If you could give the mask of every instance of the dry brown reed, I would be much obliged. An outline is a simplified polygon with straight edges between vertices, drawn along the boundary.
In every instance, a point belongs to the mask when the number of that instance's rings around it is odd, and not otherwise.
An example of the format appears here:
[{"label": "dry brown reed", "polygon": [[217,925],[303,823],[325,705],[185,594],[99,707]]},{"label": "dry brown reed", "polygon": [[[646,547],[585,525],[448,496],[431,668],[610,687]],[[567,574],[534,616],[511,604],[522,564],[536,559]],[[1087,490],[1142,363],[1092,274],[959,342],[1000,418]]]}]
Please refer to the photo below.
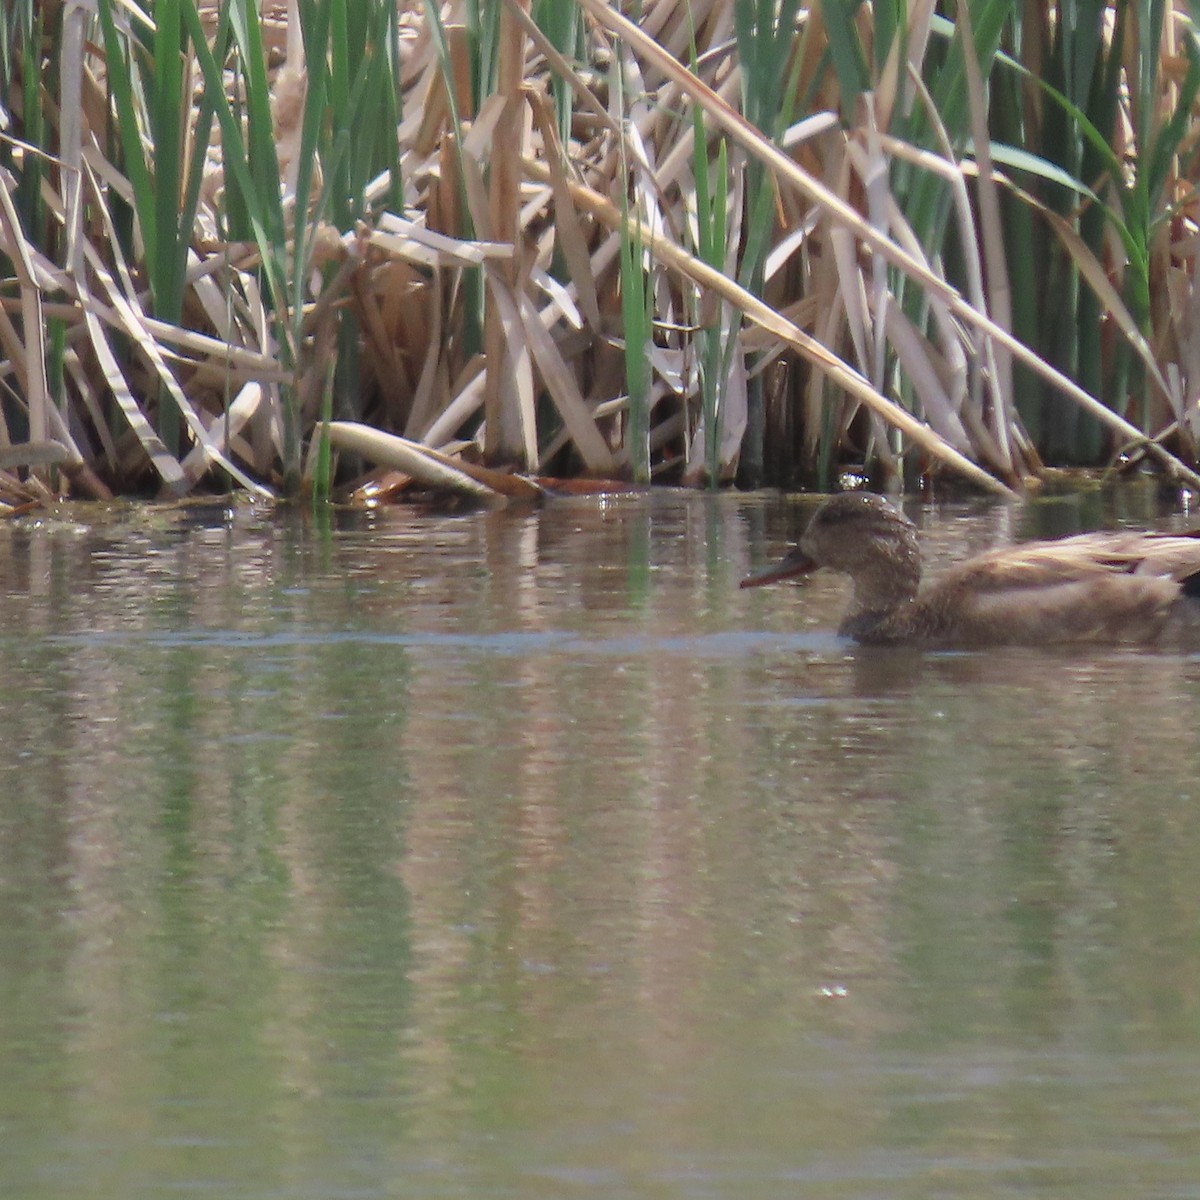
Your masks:
[{"label": "dry brown reed", "polygon": [[[564,0],[556,14],[576,23],[570,45],[555,44],[523,0],[490,5],[406,1],[397,10],[392,43],[365,46],[365,55],[387,56],[398,104],[392,166],[340,196],[335,190],[366,131],[360,111],[347,118],[342,138],[323,141],[311,106],[336,103],[337,75],[306,61],[296,4],[274,6],[257,42],[239,40],[236,24],[218,45],[228,118],[201,119],[216,102],[183,18],[181,173],[153,184],[175,190],[190,223],[178,232],[182,273],[174,318],[146,260],[152,246],[129,152],[110,136],[114,122],[136,120],[142,140],[164,129],[122,98],[93,14],[64,8],[54,39],[23,64],[56,67],[37,83],[49,123],[36,146],[19,140],[21,62],[13,62],[0,181],[0,249],[10,267],[0,310],[0,493],[48,487],[57,471],[83,491],[141,488],[182,493],[224,477],[257,494],[276,494],[312,477],[327,427],[341,450],[374,457],[351,427],[364,424],[458,459],[526,472],[628,477],[631,469],[620,264],[622,243],[635,236],[648,306],[649,444],[656,478],[728,481],[744,457],[783,464],[788,480],[817,478],[847,460],[900,483],[936,473],[1002,492],[1041,472],[1041,454],[1022,420],[1014,368],[1103,425],[1109,447],[1138,448],[1193,486],[1200,362],[1196,197],[1182,176],[1171,185],[1176,208],[1152,249],[1162,265],[1148,315],[1131,313],[1115,268],[1079,235],[1079,211],[1063,213],[1018,184],[990,154],[985,79],[975,55],[965,56],[969,144],[945,124],[927,85],[926,57],[939,29],[933,5],[919,4],[867,89],[848,97],[828,63],[835,38],[818,10],[800,10],[779,88],[781,110],[797,112],[775,139],[741,115],[748,68],[739,58],[736,0],[646,0],[636,25],[607,0]],[[1142,420],[1096,398],[1015,334],[1002,206],[1011,202],[1042,220],[1102,304],[1105,326],[1134,350],[1150,400]],[[255,236],[230,236],[256,192],[233,173],[239,153],[255,171],[251,53],[267,56],[278,196],[250,217]],[[931,238],[895,181],[900,173],[936,182],[952,237]],[[720,202],[722,262],[706,261],[699,170],[728,161]],[[143,78],[155,69],[142,50],[152,23],[131,1],[107,10]],[[698,335],[713,336],[720,384],[706,409]],[[896,134],[897,114],[918,111],[932,132],[924,146]],[[754,238],[766,246],[757,278],[741,271]],[[222,35],[215,8],[202,12],[209,49]],[[335,390],[349,346],[355,363],[350,390]],[[37,163],[37,195],[13,200]],[[753,179],[765,180],[769,206],[756,205]],[[964,12],[954,36],[975,43]],[[249,151],[230,145],[241,123]]]}]

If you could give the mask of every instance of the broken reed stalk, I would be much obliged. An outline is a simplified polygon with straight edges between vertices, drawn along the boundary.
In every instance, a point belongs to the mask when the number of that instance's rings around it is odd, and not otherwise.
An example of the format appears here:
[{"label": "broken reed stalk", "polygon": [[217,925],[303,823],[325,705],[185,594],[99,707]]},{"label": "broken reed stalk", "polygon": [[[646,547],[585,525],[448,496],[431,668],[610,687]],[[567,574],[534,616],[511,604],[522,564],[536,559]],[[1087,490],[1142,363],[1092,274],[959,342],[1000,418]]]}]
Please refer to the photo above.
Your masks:
[{"label": "broken reed stalk", "polygon": [[[642,226],[640,235],[648,252],[665,265],[736,306],[749,320],[791,347],[832,380],[900,430],[929,455],[984,490],[1011,496],[1012,490],[944,441],[908,412],[876,391],[867,380],[815,339],[738,284],[666,239],[654,238],[651,231]],[[621,228],[622,213],[611,201],[581,184],[567,183],[574,201],[613,231]],[[535,161],[525,160],[525,169],[532,178],[549,181],[549,170]]]}]

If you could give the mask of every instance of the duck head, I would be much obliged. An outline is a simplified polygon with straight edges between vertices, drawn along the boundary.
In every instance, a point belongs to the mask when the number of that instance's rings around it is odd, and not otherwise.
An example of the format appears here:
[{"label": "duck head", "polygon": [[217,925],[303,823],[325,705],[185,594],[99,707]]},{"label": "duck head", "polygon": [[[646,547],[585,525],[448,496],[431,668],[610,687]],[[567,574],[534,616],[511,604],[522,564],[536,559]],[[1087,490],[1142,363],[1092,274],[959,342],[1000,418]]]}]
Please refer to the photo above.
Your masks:
[{"label": "duck head", "polygon": [[806,574],[822,566],[851,576],[854,592],[851,614],[887,613],[916,597],[921,575],[921,559],[916,527],[898,508],[876,494],[853,492],[832,497],[818,508],[796,547],[781,562],[742,579],[740,587],[752,587]]}]

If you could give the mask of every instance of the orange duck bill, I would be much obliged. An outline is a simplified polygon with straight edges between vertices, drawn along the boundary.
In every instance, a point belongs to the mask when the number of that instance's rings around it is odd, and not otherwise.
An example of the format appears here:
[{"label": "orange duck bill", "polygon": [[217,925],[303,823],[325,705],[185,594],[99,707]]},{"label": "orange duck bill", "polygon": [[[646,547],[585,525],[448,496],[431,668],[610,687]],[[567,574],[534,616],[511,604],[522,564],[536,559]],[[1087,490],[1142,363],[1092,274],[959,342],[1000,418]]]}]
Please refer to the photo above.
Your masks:
[{"label": "orange duck bill", "polygon": [[807,574],[817,569],[820,565],[797,546],[778,562],[752,573],[740,581],[740,588],[756,587]]}]

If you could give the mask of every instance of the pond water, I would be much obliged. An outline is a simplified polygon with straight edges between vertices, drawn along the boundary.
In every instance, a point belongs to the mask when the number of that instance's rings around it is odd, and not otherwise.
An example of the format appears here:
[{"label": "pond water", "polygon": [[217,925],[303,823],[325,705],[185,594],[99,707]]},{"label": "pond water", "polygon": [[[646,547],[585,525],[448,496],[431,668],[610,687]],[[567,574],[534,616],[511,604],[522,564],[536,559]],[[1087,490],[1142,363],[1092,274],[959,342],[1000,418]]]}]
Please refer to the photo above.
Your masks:
[{"label": "pond water", "polygon": [[[243,1198],[717,1198],[1139,1197],[1200,1197],[1200,656],[1127,651],[939,654],[855,649],[833,637],[843,590],[836,577],[742,593],[739,576],[782,551],[809,509],[798,500],[664,494],[554,501],[542,510],[433,515],[402,509],[314,521],[239,509],[72,511],[0,526],[0,1195],[7,1200],[147,1200],[180,1194]],[[1134,521],[1167,529],[1187,522],[1098,494],[1010,507],[982,502],[917,512],[932,565],[1031,532]]]}]

